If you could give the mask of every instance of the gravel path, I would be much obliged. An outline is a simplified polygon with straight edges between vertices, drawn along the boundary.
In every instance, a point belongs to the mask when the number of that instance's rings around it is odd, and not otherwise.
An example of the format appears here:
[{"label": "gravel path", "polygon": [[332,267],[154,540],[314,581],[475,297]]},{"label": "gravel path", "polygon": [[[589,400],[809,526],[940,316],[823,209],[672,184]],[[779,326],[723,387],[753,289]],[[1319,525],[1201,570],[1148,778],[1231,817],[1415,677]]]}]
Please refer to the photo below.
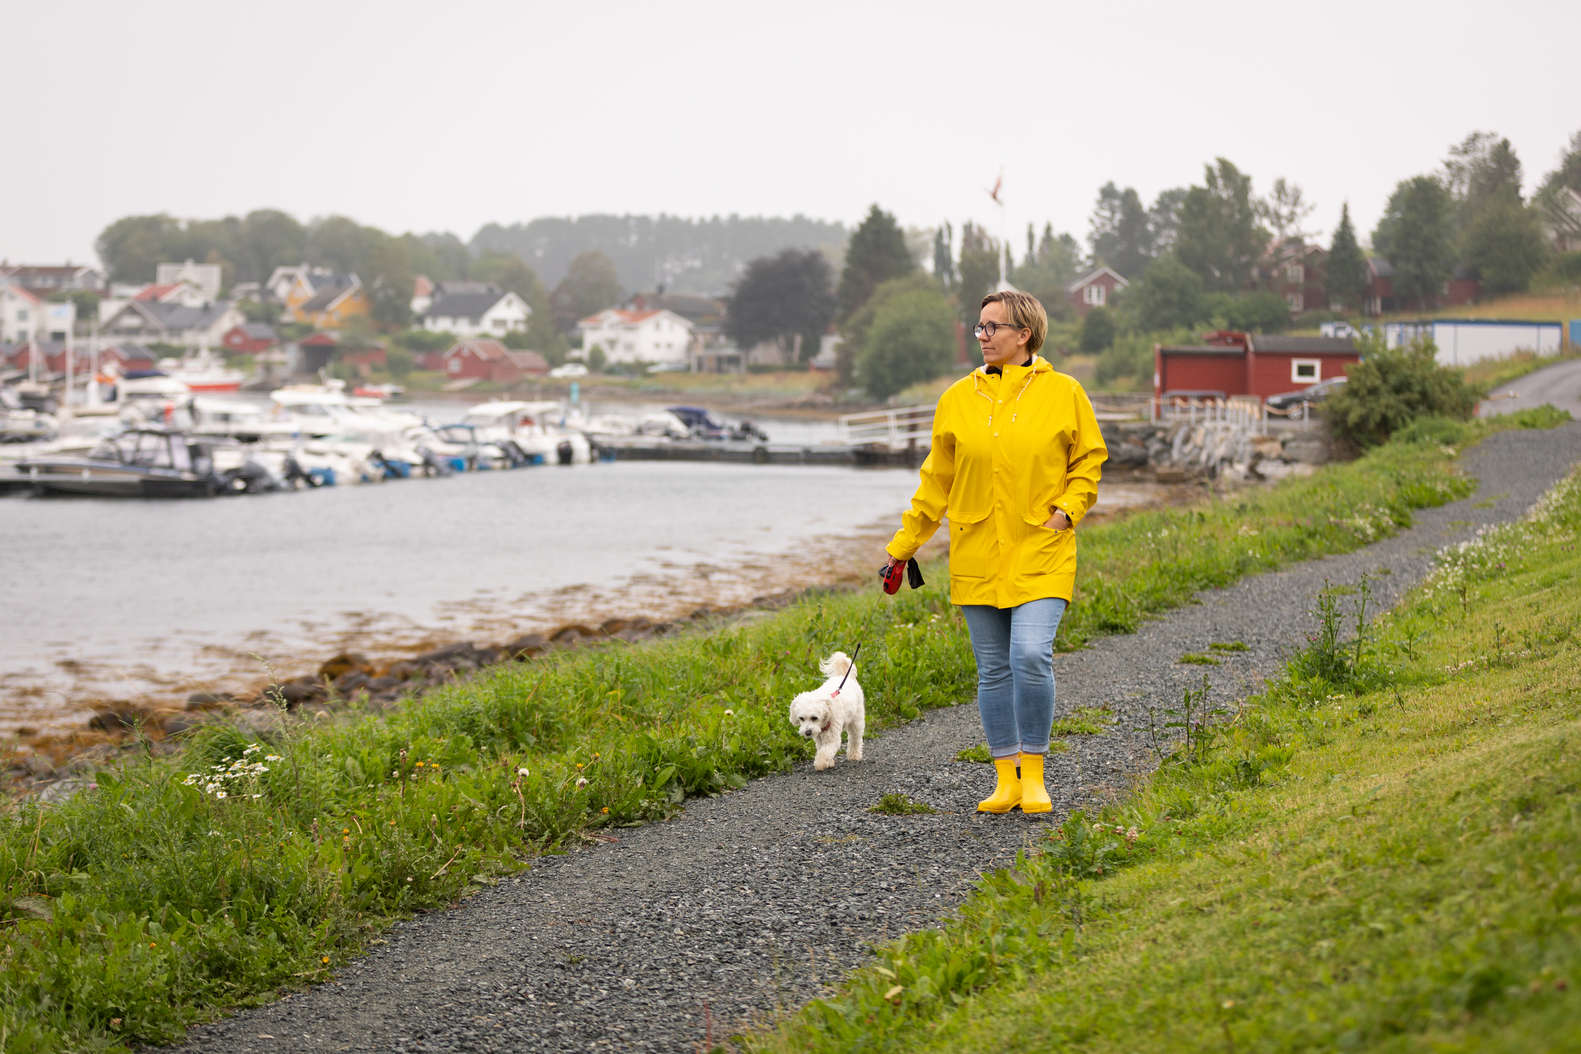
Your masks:
[{"label": "gravel path", "polygon": [[[536,862],[531,870],[469,900],[461,908],[400,923],[369,956],[345,968],[337,980],[191,1032],[185,1051],[690,1051],[818,996],[864,958],[869,943],[934,924],[963,900],[982,871],[1005,865],[1072,808],[1120,793],[1147,764],[1147,708],[1176,704],[1184,687],[1201,685],[1203,667],[1175,665],[1178,657],[1218,641],[1244,641],[1250,648],[1206,669],[1220,704],[1243,694],[1306,638],[1318,589],[1373,574],[1379,603],[1388,605],[1427,571],[1433,551],[1482,525],[1515,518],[1581,458],[1581,423],[1550,431],[1500,433],[1466,455],[1465,468],[1484,482],[1478,496],[1420,514],[1413,529],[1352,554],[1318,560],[1200,595],[1201,603],[1055,662],[1061,713],[1079,705],[1109,705],[1120,719],[1109,735],[1069,739],[1073,749],[1048,764],[1054,814],[989,817],[972,811],[992,785],[988,767],[953,761],[955,752],[982,739],[975,705],[938,710],[872,740],[865,761],[814,774],[806,764],[719,798],[694,802],[673,822],[620,831],[618,839]],[[900,790],[941,810],[931,815],[886,818],[866,811],[883,793]]]}]

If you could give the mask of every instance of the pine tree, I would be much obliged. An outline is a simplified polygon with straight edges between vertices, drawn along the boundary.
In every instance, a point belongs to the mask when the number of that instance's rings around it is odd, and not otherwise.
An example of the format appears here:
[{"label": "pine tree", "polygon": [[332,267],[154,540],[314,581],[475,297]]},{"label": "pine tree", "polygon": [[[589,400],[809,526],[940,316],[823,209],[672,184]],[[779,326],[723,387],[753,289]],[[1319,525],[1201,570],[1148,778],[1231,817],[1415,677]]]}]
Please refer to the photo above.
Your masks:
[{"label": "pine tree", "polygon": [[915,268],[915,263],[906,245],[904,234],[891,214],[884,213],[875,202],[862,223],[852,235],[847,248],[845,263],[837,293],[839,309],[837,320],[842,323],[861,308],[876,287],[885,281],[911,273]]},{"label": "pine tree", "polygon": [[1358,243],[1353,225],[1348,214],[1348,202],[1343,204],[1340,222],[1333,236],[1327,263],[1327,292],[1331,301],[1336,301],[1348,308],[1359,306],[1367,283],[1367,262]]}]

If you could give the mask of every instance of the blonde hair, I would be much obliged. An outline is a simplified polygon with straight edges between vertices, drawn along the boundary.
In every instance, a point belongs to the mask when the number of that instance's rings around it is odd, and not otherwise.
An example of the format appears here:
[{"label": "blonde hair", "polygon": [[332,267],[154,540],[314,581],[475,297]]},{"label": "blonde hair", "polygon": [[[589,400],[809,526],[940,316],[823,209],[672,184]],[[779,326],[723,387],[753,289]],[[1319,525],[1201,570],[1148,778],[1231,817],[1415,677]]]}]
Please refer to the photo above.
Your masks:
[{"label": "blonde hair", "polygon": [[1030,353],[1036,353],[1044,344],[1048,329],[1048,319],[1045,309],[1036,298],[1024,292],[1012,290],[992,293],[983,298],[980,307],[996,302],[1003,304],[1010,324],[1020,329],[1028,329],[1032,332],[1026,346]]}]

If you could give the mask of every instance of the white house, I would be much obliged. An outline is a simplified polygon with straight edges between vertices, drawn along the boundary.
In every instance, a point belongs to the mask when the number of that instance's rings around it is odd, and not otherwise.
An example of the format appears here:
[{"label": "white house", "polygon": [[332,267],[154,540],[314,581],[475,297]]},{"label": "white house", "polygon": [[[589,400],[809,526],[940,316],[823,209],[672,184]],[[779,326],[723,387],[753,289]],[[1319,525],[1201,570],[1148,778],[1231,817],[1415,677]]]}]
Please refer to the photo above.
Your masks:
[{"label": "white house", "polygon": [[213,301],[219,298],[223,274],[221,264],[196,264],[190,258],[182,263],[162,263],[157,266],[156,285],[173,285],[183,281],[188,282],[202,292],[204,300]]},{"label": "white house", "polygon": [[0,284],[0,343],[19,343],[47,338],[47,323],[44,312],[44,301],[18,285]]},{"label": "white house", "polygon": [[669,310],[630,310],[608,309],[579,321],[584,358],[595,345],[602,348],[608,362],[681,363],[689,361],[692,326],[687,319]]},{"label": "white house", "polygon": [[195,307],[149,299],[134,299],[122,303],[121,308],[109,317],[101,320],[101,335],[114,342],[131,342],[141,344],[164,343],[191,348],[221,348],[224,334],[234,327],[246,322],[245,315],[227,300]]},{"label": "white house", "polygon": [[531,308],[515,292],[503,292],[492,283],[449,281],[440,283],[431,303],[420,317],[422,328],[432,331],[453,333],[459,337],[501,336],[510,332],[526,330]]}]

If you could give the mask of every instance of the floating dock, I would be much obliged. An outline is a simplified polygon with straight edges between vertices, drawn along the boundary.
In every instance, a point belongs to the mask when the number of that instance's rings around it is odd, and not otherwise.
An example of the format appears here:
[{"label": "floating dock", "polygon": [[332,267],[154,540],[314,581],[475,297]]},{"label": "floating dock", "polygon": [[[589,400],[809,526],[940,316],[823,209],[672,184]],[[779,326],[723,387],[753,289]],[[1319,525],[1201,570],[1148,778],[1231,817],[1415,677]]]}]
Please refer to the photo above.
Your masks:
[{"label": "floating dock", "polygon": [[627,437],[597,437],[596,444],[599,456],[605,459],[630,461],[645,460],[704,461],[760,464],[845,465],[884,467],[916,467],[927,454],[926,444],[909,443],[898,448],[882,443],[833,443],[809,445],[746,441],[712,440],[685,440],[646,436]]}]

